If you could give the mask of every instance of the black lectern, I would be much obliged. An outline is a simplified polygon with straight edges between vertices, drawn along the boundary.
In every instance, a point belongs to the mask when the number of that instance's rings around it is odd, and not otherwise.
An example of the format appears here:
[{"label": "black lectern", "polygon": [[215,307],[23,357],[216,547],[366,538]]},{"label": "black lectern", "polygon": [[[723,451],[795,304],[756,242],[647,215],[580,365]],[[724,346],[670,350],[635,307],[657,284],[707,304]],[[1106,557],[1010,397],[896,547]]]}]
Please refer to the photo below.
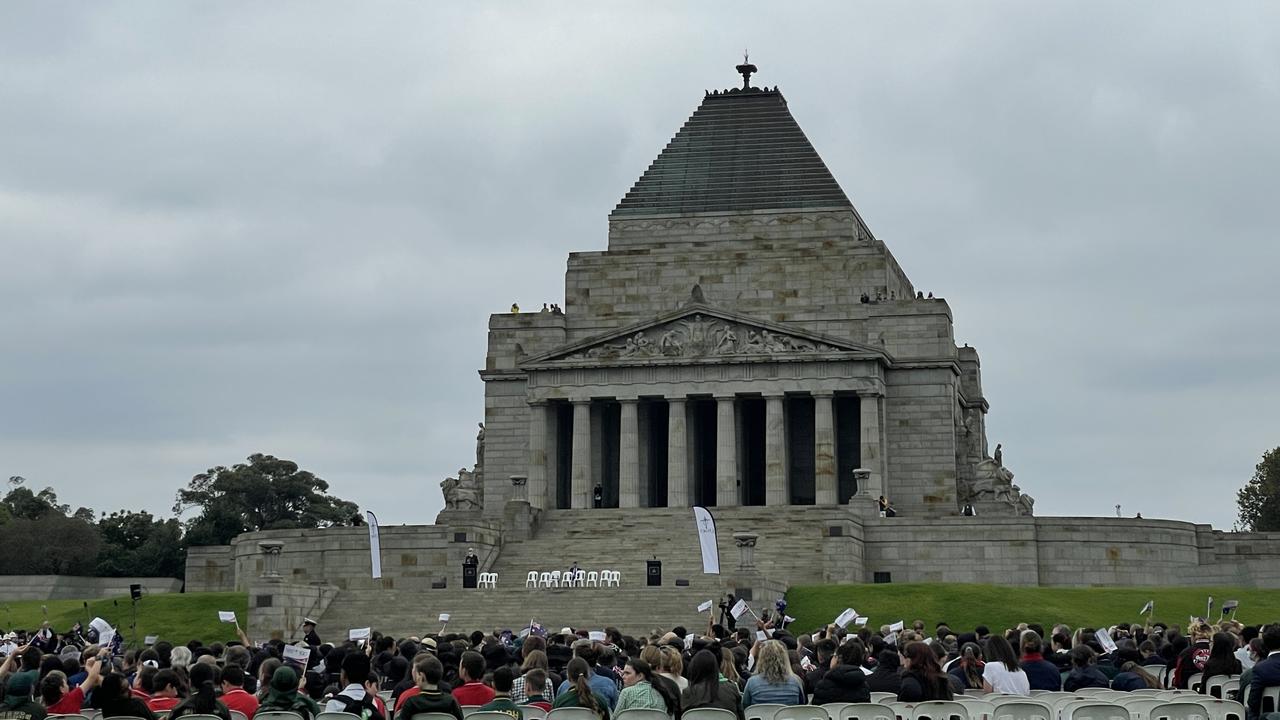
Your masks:
[{"label": "black lectern", "polygon": [[662,586],[662,562],[657,559],[646,561],[647,573],[647,586]]}]

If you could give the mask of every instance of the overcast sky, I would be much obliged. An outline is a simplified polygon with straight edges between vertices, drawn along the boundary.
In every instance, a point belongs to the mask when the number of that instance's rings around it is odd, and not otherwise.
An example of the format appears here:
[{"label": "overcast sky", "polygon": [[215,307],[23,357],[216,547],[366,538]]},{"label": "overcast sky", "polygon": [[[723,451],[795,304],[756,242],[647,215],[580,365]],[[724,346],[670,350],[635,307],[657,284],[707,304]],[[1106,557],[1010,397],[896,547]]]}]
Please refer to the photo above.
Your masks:
[{"label": "overcast sky", "polygon": [[1265,450],[1280,445],[1280,307],[1275,298],[1280,161],[1280,6],[1266,3],[885,3],[833,3],[53,2],[0,3],[0,476],[21,475],[75,506],[169,512],[176,490],[197,473],[262,451],[295,460],[388,524],[430,522],[442,504],[438,481],[472,459],[475,423],[483,418],[482,368],[488,313],[561,301],[567,253],[605,249],[607,214],[711,88],[733,87],[744,46],[760,69],[756,83],[780,86],[793,113],[854,204],[919,288],[947,298],[955,315],[957,340],[980,348],[991,438],[1042,515],[1134,514],[1232,526],[1236,494]]}]

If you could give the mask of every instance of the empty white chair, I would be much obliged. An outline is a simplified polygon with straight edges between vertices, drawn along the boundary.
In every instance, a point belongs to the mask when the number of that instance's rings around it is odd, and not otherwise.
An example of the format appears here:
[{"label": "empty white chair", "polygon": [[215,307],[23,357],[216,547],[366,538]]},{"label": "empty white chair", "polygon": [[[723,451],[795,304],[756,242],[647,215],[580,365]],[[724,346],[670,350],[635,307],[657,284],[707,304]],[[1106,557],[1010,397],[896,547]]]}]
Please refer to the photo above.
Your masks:
[{"label": "empty white chair", "polygon": [[1149,720],[1205,720],[1209,717],[1208,710],[1197,702],[1168,702],[1149,709],[1148,714]]},{"label": "empty white chair", "polygon": [[1116,701],[1119,704],[1126,708],[1129,712],[1132,720],[1148,720],[1150,710],[1160,705],[1167,704],[1166,700],[1148,695],[1137,695]]},{"label": "empty white chair", "polygon": [[966,706],[962,703],[951,701],[926,701],[915,704],[912,716],[913,720],[971,720]]},{"label": "empty white chair", "polygon": [[526,705],[521,705],[520,708],[524,718],[527,720],[543,720],[547,715],[548,711],[536,706]]},{"label": "empty white chair", "polygon": [[1062,720],[1132,720],[1129,711],[1122,706],[1113,703],[1091,701],[1078,704],[1068,704],[1062,711]]},{"label": "empty white chair", "polygon": [[1046,703],[1024,699],[1013,701],[1004,702],[997,704],[992,702],[993,708],[991,715],[991,720],[1055,720],[1055,715],[1052,708]]},{"label": "empty white chair", "polygon": [[1188,678],[1188,689],[1195,692],[1204,694],[1203,682],[1202,681],[1203,676],[1202,673],[1192,673]]},{"label": "empty white chair", "polygon": [[615,570],[606,570],[602,572],[602,584],[606,586],[619,586],[621,573]]},{"label": "empty white chair", "polygon": [[796,705],[794,706],[784,706],[776,711],[773,716],[773,720],[831,720],[829,713],[822,706],[804,705]]},{"label": "empty white chair", "polygon": [[[1280,686],[1272,686],[1267,688],[1262,692],[1260,708],[1263,715],[1274,712],[1280,711]],[[1250,693],[1258,692],[1257,686],[1251,686]]]},{"label": "empty white chair", "polygon": [[578,570],[573,573],[571,586],[580,588],[585,586],[585,581],[586,573],[582,570]]},{"label": "empty white chair", "polygon": [[872,703],[881,704],[887,702],[895,702],[897,697],[895,693],[885,692],[871,692],[870,694]]},{"label": "empty white chair", "polygon": [[532,587],[537,588],[539,584],[539,574],[537,570],[528,572],[526,583],[526,588]]},{"label": "empty white chair", "polygon": [[773,720],[774,714],[779,710],[786,706],[780,704],[764,703],[750,705],[744,709],[744,712],[746,720]]},{"label": "empty white chair", "polygon": [[557,570],[551,572],[551,579],[552,587],[560,587],[561,575],[561,571]]},{"label": "empty white chair", "polygon": [[991,720],[995,707],[993,703],[977,696],[956,695],[955,700],[961,702],[969,712],[970,720]]},{"label": "empty white chair", "polygon": [[911,703],[899,702],[894,702],[884,703],[895,713],[897,720],[912,720],[912,715],[915,706]]},{"label": "empty white chair", "polygon": [[595,570],[587,572],[585,583],[585,586],[590,587],[599,587],[599,573]]},{"label": "empty white chair", "polygon": [[489,588],[493,589],[496,588],[497,577],[497,573],[487,572],[489,573],[480,573],[479,576],[478,587],[483,588]]},{"label": "empty white chair", "polygon": [[1210,720],[1245,720],[1245,708],[1241,703],[1230,700],[1218,700],[1206,698],[1198,702],[1207,712]]},{"label": "empty white chair", "polygon": [[[888,707],[878,703],[856,703],[848,704],[840,710],[840,715],[834,720],[896,720],[896,714]],[[891,693],[881,693],[891,695]]]}]

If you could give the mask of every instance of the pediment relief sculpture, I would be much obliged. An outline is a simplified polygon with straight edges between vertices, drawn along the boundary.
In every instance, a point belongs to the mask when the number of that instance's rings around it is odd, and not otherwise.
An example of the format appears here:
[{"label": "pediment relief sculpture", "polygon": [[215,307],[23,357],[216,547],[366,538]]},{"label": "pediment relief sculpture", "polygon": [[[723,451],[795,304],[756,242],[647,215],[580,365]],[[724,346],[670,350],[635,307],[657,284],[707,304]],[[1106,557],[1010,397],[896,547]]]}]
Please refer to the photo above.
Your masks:
[{"label": "pediment relief sculpture", "polygon": [[651,358],[687,358],[839,352],[844,348],[764,328],[698,313],[682,319],[636,331],[624,337],[608,340],[559,358],[565,360]]}]

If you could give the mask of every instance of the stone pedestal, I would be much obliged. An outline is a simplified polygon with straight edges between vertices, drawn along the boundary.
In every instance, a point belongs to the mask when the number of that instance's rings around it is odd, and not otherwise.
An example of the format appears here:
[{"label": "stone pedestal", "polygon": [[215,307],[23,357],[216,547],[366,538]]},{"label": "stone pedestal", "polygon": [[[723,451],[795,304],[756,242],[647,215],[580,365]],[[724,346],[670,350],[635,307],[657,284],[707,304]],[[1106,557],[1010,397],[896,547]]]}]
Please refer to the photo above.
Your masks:
[{"label": "stone pedestal", "polygon": [[282,577],[279,571],[280,557],[284,545],[284,541],[272,540],[264,540],[257,543],[262,556],[263,567],[259,580],[266,582],[282,582]]},{"label": "stone pedestal", "polygon": [[755,572],[754,559],[754,551],[758,538],[757,533],[745,532],[738,532],[733,535],[735,543],[739,550],[739,563],[738,570],[741,572]]}]

